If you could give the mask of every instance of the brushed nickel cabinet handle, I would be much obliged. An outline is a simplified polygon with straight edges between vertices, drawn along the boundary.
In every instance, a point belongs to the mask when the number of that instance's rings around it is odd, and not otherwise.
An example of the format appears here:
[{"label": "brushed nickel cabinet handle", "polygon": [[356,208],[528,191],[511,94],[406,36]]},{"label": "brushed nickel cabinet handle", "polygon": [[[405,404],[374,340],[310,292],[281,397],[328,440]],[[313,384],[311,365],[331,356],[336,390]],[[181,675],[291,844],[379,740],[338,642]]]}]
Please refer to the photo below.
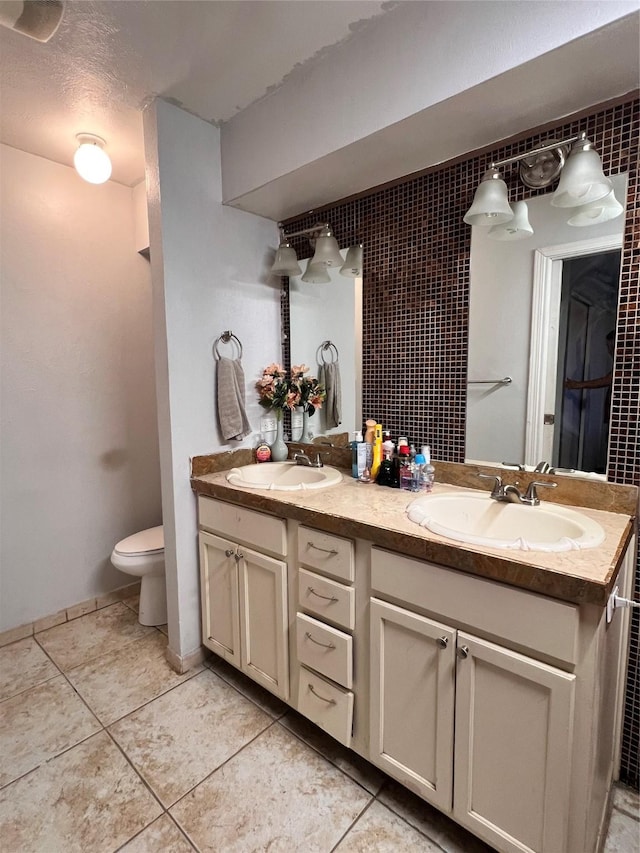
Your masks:
[{"label": "brushed nickel cabinet handle", "polygon": [[306,632],[305,635],[310,641],[317,645],[330,650],[334,650],[336,648],[335,644],[331,643],[324,643],[313,638],[310,632]]},{"label": "brushed nickel cabinet handle", "polygon": [[327,554],[334,556],[338,554],[338,551],[334,549],[328,549],[315,545],[313,542],[309,541],[307,543],[307,547],[312,548]]},{"label": "brushed nickel cabinet handle", "polygon": [[316,692],[312,684],[308,683],[308,688],[313,695],[330,705],[337,705],[336,700],[331,698],[327,698],[323,696]]},{"label": "brushed nickel cabinet handle", "polygon": [[448,645],[448,638],[446,637],[438,637],[436,641],[439,647],[443,649],[446,649]]},{"label": "brushed nickel cabinet handle", "polygon": [[458,648],[456,653],[457,655],[460,659],[464,659],[468,658],[469,654],[469,649],[468,647],[463,645],[464,646],[462,646]]},{"label": "brushed nickel cabinet handle", "polygon": [[234,551],[232,549],[229,549],[225,550],[225,555],[226,557],[230,557],[234,555]]},{"label": "brushed nickel cabinet handle", "polygon": [[336,596],[327,596],[319,593],[312,588],[308,586],[308,592],[312,594],[321,599],[326,600],[333,603],[339,600]]}]

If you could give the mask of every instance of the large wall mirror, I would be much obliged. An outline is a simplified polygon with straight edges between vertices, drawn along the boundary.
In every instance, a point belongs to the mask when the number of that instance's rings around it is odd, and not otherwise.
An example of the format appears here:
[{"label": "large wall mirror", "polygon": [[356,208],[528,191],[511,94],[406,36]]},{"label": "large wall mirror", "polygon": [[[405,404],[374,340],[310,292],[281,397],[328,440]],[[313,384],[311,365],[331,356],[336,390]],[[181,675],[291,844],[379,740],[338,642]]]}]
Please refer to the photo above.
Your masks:
[{"label": "large wall mirror", "polygon": [[[331,443],[340,435],[348,434],[347,439],[362,425],[362,278],[343,277],[335,267],[327,269],[328,282],[304,282],[301,277],[289,277],[290,328],[289,333],[291,365],[306,364],[310,369],[310,374],[321,377],[326,364],[331,364],[332,375],[340,377],[340,417],[329,421],[327,406],[318,410],[310,420],[310,429],[314,438],[324,438]],[[291,439],[299,440],[302,429],[301,417],[292,416]],[[303,259],[300,264],[304,270],[308,264]]]},{"label": "large wall mirror", "polygon": [[[466,459],[473,462],[507,464],[516,463],[534,467],[543,460],[556,468],[602,476],[606,473],[609,417],[624,215],[592,227],[572,227],[566,223],[566,211],[551,206],[548,194],[529,200],[529,215],[534,234],[527,239],[505,242],[489,239],[485,230],[473,228],[471,254],[469,354],[466,437]],[[626,200],[627,175],[611,177],[617,199]]]}]

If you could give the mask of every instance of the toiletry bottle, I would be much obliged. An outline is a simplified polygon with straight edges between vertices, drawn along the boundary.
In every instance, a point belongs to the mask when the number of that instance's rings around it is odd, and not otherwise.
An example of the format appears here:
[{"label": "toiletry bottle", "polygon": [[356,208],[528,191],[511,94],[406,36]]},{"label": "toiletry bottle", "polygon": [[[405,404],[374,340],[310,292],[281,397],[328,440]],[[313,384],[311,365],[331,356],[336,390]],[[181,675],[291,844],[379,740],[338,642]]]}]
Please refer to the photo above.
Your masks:
[{"label": "toiletry bottle", "polygon": [[262,433],[259,433],[257,437],[257,441],[254,452],[256,463],[269,462],[271,459],[271,448],[265,441]]},{"label": "toiletry bottle", "polygon": [[382,486],[393,487],[393,465],[392,461],[393,451],[393,444],[390,440],[383,442],[383,458],[376,481],[378,485]]},{"label": "toiletry bottle", "polygon": [[358,460],[358,448],[363,442],[362,432],[360,430],[353,433],[353,441],[351,442],[352,456],[352,475],[355,480],[359,477]]},{"label": "toiletry bottle", "polygon": [[411,491],[411,482],[412,476],[409,446],[405,444],[400,446],[399,451],[400,460],[399,467],[399,486],[401,490]]},{"label": "toiletry bottle", "polygon": [[371,468],[371,477],[375,480],[378,474],[382,460],[382,424],[376,424],[375,429],[375,439],[373,445],[373,454]]},{"label": "toiletry bottle", "polygon": [[430,492],[432,491],[435,478],[435,468],[431,463],[430,446],[423,446],[422,452],[425,459],[425,463],[423,469],[423,477],[425,484],[425,491]]},{"label": "toiletry bottle", "polygon": [[411,491],[418,492],[426,491],[426,484],[424,476],[424,470],[426,461],[424,456],[421,453],[416,455],[412,467],[412,478]]}]

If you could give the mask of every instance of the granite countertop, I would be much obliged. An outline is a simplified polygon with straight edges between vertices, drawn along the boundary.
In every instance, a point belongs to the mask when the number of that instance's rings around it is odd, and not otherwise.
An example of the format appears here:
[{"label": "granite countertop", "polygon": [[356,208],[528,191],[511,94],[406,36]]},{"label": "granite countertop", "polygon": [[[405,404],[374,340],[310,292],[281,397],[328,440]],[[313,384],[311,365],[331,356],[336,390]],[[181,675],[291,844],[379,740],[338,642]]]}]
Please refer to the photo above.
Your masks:
[{"label": "granite countertop", "polygon": [[[625,502],[615,501],[617,512],[576,505],[576,509],[597,521],[605,530],[605,540],[599,547],[554,553],[497,549],[463,544],[433,533],[409,520],[405,509],[418,495],[411,493],[357,482],[344,470],[341,484],[313,491],[280,492],[233,486],[227,482],[225,469],[210,473],[198,473],[195,465],[191,488],[197,493],[298,521],[321,530],[351,538],[362,538],[389,550],[578,604],[588,603],[605,606],[635,527],[633,494]],[[460,485],[436,482],[433,494],[450,493],[463,490]]]}]

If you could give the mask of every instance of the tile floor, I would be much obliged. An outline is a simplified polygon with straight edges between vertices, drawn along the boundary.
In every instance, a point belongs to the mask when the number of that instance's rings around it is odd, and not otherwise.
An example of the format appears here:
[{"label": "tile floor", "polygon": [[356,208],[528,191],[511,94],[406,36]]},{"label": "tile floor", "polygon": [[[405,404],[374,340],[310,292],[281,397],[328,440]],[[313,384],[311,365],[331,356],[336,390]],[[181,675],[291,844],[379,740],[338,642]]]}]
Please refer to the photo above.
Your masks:
[{"label": "tile floor", "polygon": [[[128,599],[48,629],[0,649],[0,850],[4,853],[81,853],[187,853],[191,851],[291,853],[295,851],[353,853],[488,853],[489,848],[332,739],[216,657],[181,677],[171,670],[163,657],[167,638],[161,630],[139,626],[135,599]],[[640,850],[639,795],[625,788],[616,789],[606,853],[633,853]]]}]

